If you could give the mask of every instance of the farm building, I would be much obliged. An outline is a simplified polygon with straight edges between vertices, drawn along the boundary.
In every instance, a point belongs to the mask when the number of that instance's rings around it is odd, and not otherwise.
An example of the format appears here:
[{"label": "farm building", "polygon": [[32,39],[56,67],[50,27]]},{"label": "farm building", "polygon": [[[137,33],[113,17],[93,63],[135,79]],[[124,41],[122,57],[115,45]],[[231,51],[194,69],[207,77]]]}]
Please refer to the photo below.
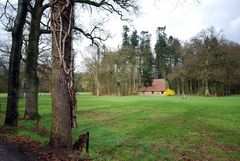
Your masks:
[{"label": "farm building", "polygon": [[143,95],[150,95],[154,94],[155,95],[159,95],[163,94],[166,89],[166,80],[164,79],[153,79],[152,84],[152,85],[147,87],[143,87],[138,90],[138,94]]}]

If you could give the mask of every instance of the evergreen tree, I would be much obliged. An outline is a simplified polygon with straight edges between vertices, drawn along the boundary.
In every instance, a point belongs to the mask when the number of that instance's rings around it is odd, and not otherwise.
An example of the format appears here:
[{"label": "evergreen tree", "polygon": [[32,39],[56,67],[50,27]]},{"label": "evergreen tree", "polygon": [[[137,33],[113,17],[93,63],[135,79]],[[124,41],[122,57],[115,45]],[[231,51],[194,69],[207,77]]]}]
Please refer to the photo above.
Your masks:
[{"label": "evergreen tree", "polygon": [[130,30],[128,26],[126,25],[123,26],[123,30],[122,39],[123,37],[122,41],[122,45],[124,46],[129,45],[129,34],[128,34]]},{"label": "evergreen tree", "polygon": [[141,32],[140,41],[140,70],[142,82],[143,82],[144,86],[150,86],[152,81],[153,71],[153,55],[151,51],[150,40],[151,36],[147,31],[143,31]]},{"label": "evergreen tree", "polygon": [[155,63],[156,71],[156,77],[159,78],[164,78],[166,75],[166,71],[167,67],[166,62],[167,46],[167,40],[165,32],[166,27],[158,27],[156,32],[157,36],[157,42],[156,42],[154,50],[156,55]]}]

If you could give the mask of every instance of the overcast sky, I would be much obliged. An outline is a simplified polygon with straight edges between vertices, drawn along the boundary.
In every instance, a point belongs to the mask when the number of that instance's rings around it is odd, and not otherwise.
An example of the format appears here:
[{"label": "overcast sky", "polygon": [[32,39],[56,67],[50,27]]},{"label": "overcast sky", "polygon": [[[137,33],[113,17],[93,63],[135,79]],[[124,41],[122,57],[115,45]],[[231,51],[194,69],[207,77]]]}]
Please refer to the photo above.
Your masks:
[{"label": "overcast sky", "polygon": [[[118,17],[111,18],[106,25],[106,30],[110,32],[112,36],[106,43],[107,46],[113,49],[117,49],[121,45],[122,37],[122,25],[128,25],[132,30],[136,29],[139,33],[142,31],[149,31],[152,36],[151,43],[153,47],[156,41],[156,37],[155,33],[158,26],[166,26],[166,33],[169,37],[171,35],[179,39],[183,42],[188,41],[203,29],[213,26],[218,30],[222,30],[225,37],[227,39],[240,43],[240,0],[200,0],[200,4],[195,2],[198,0],[139,0],[140,12],[138,16],[132,18],[133,21],[129,24],[125,22],[120,21]],[[81,66],[80,63],[82,59],[81,57],[88,54],[87,50],[82,49],[77,56],[76,64]],[[81,46],[82,42],[75,46]],[[89,20],[89,17],[85,18]]]},{"label": "overcast sky", "polygon": [[[132,25],[137,29],[139,33],[144,30],[149,31],[152,35],[152,44],[156,43],[155,42],[155,32],[157,27],[162,26],[166,26],[166,31],[167,35],[171,35],[178,38],[183,41],[189,40],[190,38],[194,36],[203,29],[211,26],[215,26],[218,30],[222,30],[226,38],[236,42],[240,43],[240,0],[200,0],[199,4],[193,2],[193,0],[179,0],[180,1],[186,1],[188,2],[177,3],[178,0],[145,0],[140,0],[141,14],[133,19]],[[116,47],[121,44],[121,40],[122,26],[125,23],[116,20],[109,24],[109,29],[113,35],[113,39],[110,39],[107,44],[112,47]]]},{"label": "overcast sky", "polygon": [[[222,30],[225,37],[230,40],[240,43],[240,0],[200,0],[200,3],[193,3],[198,0],[139,0],[140,12],[138,16],[132,18],[133,21],[129,24],[125,22],[120,21],[118,17],[111,15],[109,22],[105,24],[106,30],[111,33],[112,37],[106,43],[107,46],[113,49],[117,49],[117,47],[121,45],[122,37],[122,26],[126,24],[133,30],[136,29],[139,33],[144,30],[145,31],[149,31],[152,35],[152,39],[151,43],[153,47],[156,39],[155,34],[156,28],[160,26],[166,26],[166,32],[168,36],[173,35],[171,36],[176,37],[182,41],[187,41],[194,36],[203,29],[211,26],[215,26],[218,30]],[[88,55],[88,51],[82,46],[86,46],[90,43],[89,41],[85,42],[79,41],[74,45],[77,50],[76,63],[79,66],[83,55]],[[82,23],[88,24],[91,20],[91,16],[81,16]],[[101,16],[92,15],[92,17],[96,17],[101,18]],[[2,35],[5,34],[1,31]],[[0,0],[2,2],[4,0]],[[181,2],[183,3],[176,3]]]}]

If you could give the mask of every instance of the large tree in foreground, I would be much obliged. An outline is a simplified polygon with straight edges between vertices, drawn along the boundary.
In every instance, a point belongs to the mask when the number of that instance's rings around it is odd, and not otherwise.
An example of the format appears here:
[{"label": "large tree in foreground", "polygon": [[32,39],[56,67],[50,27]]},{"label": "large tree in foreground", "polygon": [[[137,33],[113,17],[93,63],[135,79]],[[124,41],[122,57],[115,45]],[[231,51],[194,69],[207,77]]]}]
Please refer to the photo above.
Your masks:
[{"label": "large tree in foreground", "polygon": [[[76,118],[75,114],[76,106],[75,92],[73,88],[73,58],[74,58],[72,50],[72,33],[74,13],[74,0],[50,0],[51,8],[51,19],[52,41],[52,114],[53,116],[51,133],[50,140],[50,145],[56,148],[71,148],[72,143],[71,127],[76,127]],[[99,1],[83,0],[75,0],[75,2],[80,3],[82,7],[86,6],[92,10],[95,9],[100,9],[109,13],[116,13],[123,19],[124,12],[130,12],[136,10],[134,0],[103,0]],[[82,28],[74,27],[74,28],[86,37],[92,40],[95,45],[95,39],[101,40],[101,37],[94,35],[95,31],[99,30],[99,27],[94,26],[92,32],[85,32]]]},{"label": "large tree in foreground", "polygon": [[18,114],[18,110],[19,90],[19,76],[20,68],[21,52],[22,46],[23,28],[25,23],[27,12],[27,0],[18,0],[18,6],[17,13],[12,31],[12,43],[10,56],[9,65],[8,86],[7,108],[6,110],[5,125],[17,126]]},{"label": "large tree in foreground", "polygon": [[51,133],[50,140],[50,145],[57,148],[71,148],[72,144],[71,127],[75,127],[75,115],[73,112],[76,106],[75,95],[73,88],[73,63],[72,40],[73,14],[74,12],[74,0],[63,0],[53,1],[51,0],[50,3],[53,4],[51,12],[51,18],[52,40],[52,88],[51,92],[52,96],[52,114],[53,116]]}]

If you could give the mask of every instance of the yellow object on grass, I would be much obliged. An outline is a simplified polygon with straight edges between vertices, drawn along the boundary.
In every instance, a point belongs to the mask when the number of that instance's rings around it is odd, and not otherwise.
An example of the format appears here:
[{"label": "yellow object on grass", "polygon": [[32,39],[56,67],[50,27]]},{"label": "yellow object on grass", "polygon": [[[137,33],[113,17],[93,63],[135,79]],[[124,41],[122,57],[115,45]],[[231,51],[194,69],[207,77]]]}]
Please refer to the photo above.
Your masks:
[{"label": "yellow object on grass", "polygon": [[175,92],[173,90],[169,89],[167,89],[163,94],[163,95],[168,96],[174,96],[175,94]]}]

